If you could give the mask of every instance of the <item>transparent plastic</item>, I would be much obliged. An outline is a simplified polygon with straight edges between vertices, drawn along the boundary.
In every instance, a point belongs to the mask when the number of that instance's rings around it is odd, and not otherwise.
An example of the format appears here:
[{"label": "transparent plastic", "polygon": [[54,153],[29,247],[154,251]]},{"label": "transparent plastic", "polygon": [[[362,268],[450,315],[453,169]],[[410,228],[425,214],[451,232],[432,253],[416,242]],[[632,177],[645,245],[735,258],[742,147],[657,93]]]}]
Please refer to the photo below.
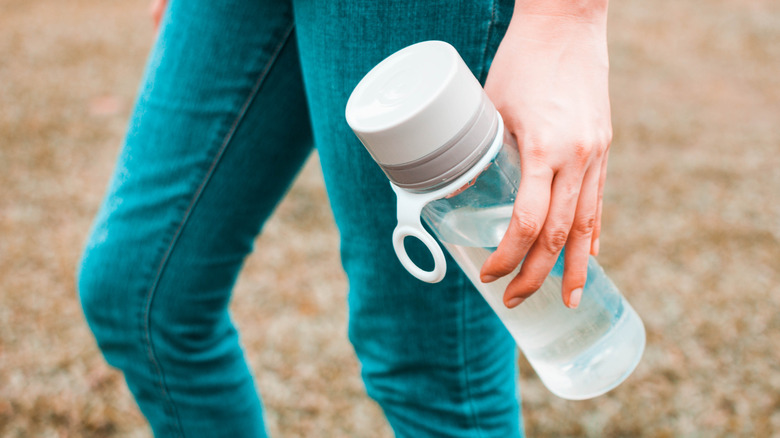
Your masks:
[{"label": "transparent plastic", "polygon": [[[506,137],[501,145],[490,149],[489,153],[496,155],[477,164],[483,168],[474,179],[456,181],[457,186],[448,186],[449,194],[433,199],[427,198],[421,208],[421,217],[450,253],[512,334],[522,352],[548,389],[558,396],[567,399],[587,399],[603,394],[620,384],[638,364],[645,347],[645,330],[641,320],[593,257],[589,259],[587,280],[578,309],[566,308],[561,299],[561,279],[563,271],[563,252],[541,288],[516,308],[510,309],[503,304],[502,297],[508,284],[518,271],[487,285],[479,280],[480,269],[487,258],[497,247],[508,227],[521,176],[517,146]],[[496,134],[503,137],[503,128]],[[403,204],[399,195],[399,209]],[[399,222],[403,215],[399,210]]]}]

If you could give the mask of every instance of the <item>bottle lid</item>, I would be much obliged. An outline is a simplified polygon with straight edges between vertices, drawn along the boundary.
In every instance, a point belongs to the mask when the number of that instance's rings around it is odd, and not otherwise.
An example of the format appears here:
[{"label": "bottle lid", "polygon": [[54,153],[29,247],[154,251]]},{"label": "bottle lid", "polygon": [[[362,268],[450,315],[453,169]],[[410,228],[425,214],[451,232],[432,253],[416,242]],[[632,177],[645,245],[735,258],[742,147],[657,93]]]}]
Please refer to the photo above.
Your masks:
[{"label": "bottle lid", "polygon": [[479,83],[455,49],[450,44],[440,41],[425,41],[405,48],[393,54],[374,67],[360,82],[353,91],[346,106],[346,118],[349,125],[392,182],[402,188],[413,191],[429,191],[440,187],[461,175],[477,162],[489,147],[497,131],[498,114]]}]

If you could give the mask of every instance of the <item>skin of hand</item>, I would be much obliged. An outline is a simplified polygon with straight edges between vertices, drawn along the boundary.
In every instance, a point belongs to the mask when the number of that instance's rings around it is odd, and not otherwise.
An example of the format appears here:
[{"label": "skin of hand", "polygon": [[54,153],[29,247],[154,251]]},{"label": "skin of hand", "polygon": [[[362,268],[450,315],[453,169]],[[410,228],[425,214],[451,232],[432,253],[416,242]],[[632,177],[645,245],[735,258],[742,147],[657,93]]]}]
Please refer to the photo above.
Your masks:
[{"label": "skin of hand", "polygon": [[523,262],[519,272],[510,282],[502,299],[508,308],[515,307],[540,288],[556,261],[562,249],[566,245],[562,290],[563,301],[570,309],[578,306],[586,279],[589,254],[598,254],[603,191],[612,132],[608,84],[609,67],[606,37],[607,1],[543,0],[518,0],[512,19],[493,61],[486,81],[485,90],[501,114],[508,132],[518,144],[522,177],[509,228],[497,249],[484,264],[481,271],[481,280],[486,283],[510,274]]},{"label": "skin of hand", "polygon": [[155,31],[157,31],[168,2],[167,0],[152,0],[149,7],[149,13],[153,21]]}]

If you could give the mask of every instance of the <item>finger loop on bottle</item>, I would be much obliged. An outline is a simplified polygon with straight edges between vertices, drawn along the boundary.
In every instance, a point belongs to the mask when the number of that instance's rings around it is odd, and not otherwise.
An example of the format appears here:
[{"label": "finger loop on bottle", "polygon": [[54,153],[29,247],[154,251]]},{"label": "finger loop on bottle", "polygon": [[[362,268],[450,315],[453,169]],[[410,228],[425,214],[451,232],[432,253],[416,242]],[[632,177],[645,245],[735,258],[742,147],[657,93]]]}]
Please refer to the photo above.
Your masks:
[{"label": "finger loop on bottle", "polygon": [[[444,278],[446,271],[446,261],[442,249],[434,238],[419,223],[415,224],[398,224],[393,233],[393,243],[396,254],[399,260],[408,272],[420,280],[430,283],[435,283],[439,282]],[[434,267],[430,272],[422,269],[409,257],[404,244],[404,239],[407,237],[413,237],[421,241],[429,249],[434,261]]]}]

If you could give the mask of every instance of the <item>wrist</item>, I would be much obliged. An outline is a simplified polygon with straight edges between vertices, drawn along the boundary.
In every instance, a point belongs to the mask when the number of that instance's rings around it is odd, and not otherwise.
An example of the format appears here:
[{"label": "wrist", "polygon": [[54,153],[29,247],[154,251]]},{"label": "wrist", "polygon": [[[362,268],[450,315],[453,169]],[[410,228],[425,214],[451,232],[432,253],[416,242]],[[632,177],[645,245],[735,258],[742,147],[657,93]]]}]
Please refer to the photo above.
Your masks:
[{"label": "wrist", "polygon": [[608,0],[516,0],[513,15],[513,19],[519,16],[524,20],[533,17],[546,18],[552,23],[570,23],[574,22],[606,25],[608,6]]},{"label": "wrist", "polygon": [[[552,1],[546,8],[535,1],[525,3],[523,8],[515,11],[504,39],[525,40],[527,45],[536,45],[542,48],[554,48],[562,45],[571,46],[579,46],[588,51],[597,50],[606,56],[607,36],[607,21],[606,10],[592,10],[580,13],[564,13],[561,8],[553,10],[553,6],[561,2]],[[566,4],[580,3],[571,1]],[[607,2],[593,2],[602,4]]]}]

